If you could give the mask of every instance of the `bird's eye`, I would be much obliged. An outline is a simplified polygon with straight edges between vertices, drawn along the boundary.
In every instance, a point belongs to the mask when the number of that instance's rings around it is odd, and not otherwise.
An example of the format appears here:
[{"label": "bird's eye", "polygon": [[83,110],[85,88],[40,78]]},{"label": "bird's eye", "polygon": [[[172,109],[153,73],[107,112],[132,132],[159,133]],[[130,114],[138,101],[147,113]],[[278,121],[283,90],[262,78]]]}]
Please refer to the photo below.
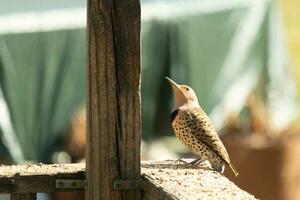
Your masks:
[{"label": "bird's eye", "polygon": [[185,91],[189,91],[189,88],[188,87],[184,88],[187,90]]}]

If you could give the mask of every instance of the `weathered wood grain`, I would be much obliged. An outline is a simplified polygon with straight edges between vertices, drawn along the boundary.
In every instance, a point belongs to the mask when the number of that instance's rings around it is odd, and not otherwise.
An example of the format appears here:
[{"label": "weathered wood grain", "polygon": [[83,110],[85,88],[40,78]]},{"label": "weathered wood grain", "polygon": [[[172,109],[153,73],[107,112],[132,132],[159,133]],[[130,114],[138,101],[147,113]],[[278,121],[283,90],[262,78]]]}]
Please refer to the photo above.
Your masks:
[{"label": "weathered wood grain", "polygon": [[140,150],[141,134],[140,97],[140,4],[138,0],[88,0],[88,20],[87,24],[88,56],[87,76],[88,84],[88,115],[87,113],[88,129],[87,166],[88,187],[86,195],[87,199],[139,199],[140,195],[138,191],[113,191],[113,181],[119,179],[134,180],[140,178]]}]

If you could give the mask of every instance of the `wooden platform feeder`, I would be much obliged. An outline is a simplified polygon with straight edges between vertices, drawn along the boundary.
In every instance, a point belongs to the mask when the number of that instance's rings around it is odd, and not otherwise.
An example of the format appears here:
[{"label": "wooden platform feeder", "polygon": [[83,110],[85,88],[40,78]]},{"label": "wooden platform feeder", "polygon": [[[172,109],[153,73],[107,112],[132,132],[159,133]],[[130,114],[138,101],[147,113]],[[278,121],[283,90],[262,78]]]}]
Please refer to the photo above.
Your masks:
[{"label": "wooden platform feeder", "polygon": [[[141,177],[137,180],[114,181],[112,185],[112,192],[119,192],[126,191],[128,192],[139,191],[140,195],[137,199],[154,200],[195,199],[255,199],[254,196],[250,195],[239,188],[222,175],[212,170],[204,163],[201,165],[192,167],[181,162],[170,160],[165,161],[151,161],[143,162],[141,166]],[[62,192],[77,192],[77,194],[64,199],[82,199],[82,194],[88,187],[85,170],[85,164],[58,164],[46,165],[40,164],[36,165],[28,164],[27,165],[5,166],[0,166],[0,193],[12,193],[12,199],[36,199],[36,193],[41,192],[47,193]]]},{"label": "wooden platform feeder", "polygon": [[0,167],[0,193],[11,193],[12,199],[36,199],[36,192],[48,192],[85,190],[85,197],[90,200],[153,199],[256,199],[252,196],[241,190],[221,174],[211,170],[205,165],[194,168],[188,168],[183,164],[172,161],[154,161],[141,164],[140,159],[141,127],[141,116],[140,79],[141,75],[140,60],[140,33],[141,19],[140,2],[136,0],[88,0],[87,43],[87,79],[88,93],[87,110],[88,134],[87,138],[88,144],[86,152],[86,174],[84,164],[58,165],[34,165],[4,166]]}]

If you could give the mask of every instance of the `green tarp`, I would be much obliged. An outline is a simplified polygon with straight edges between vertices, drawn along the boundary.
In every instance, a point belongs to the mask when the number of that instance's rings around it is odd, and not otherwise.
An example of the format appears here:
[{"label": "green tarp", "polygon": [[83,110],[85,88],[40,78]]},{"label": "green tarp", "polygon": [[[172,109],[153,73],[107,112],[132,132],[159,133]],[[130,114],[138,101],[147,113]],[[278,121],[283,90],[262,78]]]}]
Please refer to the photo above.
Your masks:
[{"label": "green tarp", "polygon": [[[2,35],[0,38],[0,84],[10,112],[11,123],[13,129],[10,134],[14,134],[14,139],[6,139],[5,144],[10,148],[15,142],[19,147],[22,153],[15,155],[16,147],[10,149],[14,160],[20,162],[24,160],[41,161],[46,162],[50,158],[58,138],[65,130],[70,118],[73,113],[80,105],[84,104],[85,98],[85,58],[84,54],[85,50],[85,34],[84,30],[61,30],[63,31],[42,32]],[[5,140],[6,134],[2,133]]]}]

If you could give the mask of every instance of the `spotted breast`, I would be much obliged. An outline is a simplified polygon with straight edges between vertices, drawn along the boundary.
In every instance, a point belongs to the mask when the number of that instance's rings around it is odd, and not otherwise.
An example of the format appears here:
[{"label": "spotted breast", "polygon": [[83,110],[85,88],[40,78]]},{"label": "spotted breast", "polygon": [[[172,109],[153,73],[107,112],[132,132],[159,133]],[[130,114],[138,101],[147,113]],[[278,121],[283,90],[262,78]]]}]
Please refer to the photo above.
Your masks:
[{"label": "spotted breast", "polygon": [[237,174],[235,169],[231,163],[227,152],[217,133],[208,117],[205,113],[200,107],[195,107],[197,108],[185,109],[184,110],[178,109],[174,110],[171,115],[172,125],[176,136],[186,145],[189,150],[193,152],[200,157],[201,160],[208,160],[213,168],[217,171],[222,173],[224,169],[224,164],[228,165],[232,168],[233,172]]}]

